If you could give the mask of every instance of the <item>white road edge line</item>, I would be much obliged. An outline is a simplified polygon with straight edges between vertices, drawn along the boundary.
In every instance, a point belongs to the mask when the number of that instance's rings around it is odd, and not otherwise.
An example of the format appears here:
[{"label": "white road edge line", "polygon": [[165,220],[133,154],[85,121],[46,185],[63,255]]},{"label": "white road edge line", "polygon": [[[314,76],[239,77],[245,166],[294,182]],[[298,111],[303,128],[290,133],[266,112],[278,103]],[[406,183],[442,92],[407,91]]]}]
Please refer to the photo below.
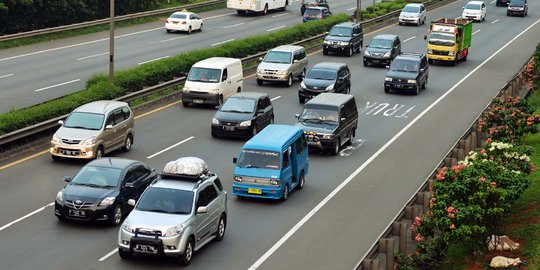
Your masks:
[{"label": "white road edge line", "polygon": [[408,38],[401,42],[403,42],[404,43],[413,39],[417,37],[415,36],[411,36],[413,37]]},{"label": "white road edge line", "polygon": [[[302,226],[325,205],[340,191],[350,182],[387,148],[405,132],[428,112],[447,96],[451,93],[462,83],[483,66],[495,56],[539,22],[539,19],[520,33],[485,60],[474,69],[466,75],[446,92],[417,116],[385,144],[358,168],[337,187],[318,204],[279,240],[253,264],[247,270],[255,270],[263,263],[296,232]],[[361,264],[364,258],[360,259]],[[358,269],[356,267],[352,269]]]},{"label": "white road edge line", "polygon": [[273,98],[272,97],[271,101],[274,101],[280,98],[281,98],[281,96],[277,96]]},{"label": "white road edge line", "polygon": [[79,81],[81,80],[79,79],[74,79],[76,80],[72,80],[67,82],[61,83],[54,85],[42,88],[35,90],[33,91],[38,92],[52,88],[64,85],[72,83]]},{"label": "white road edge line", "polygon": [[481,31],[481,29],[479,29],[475,31],[471,34],[474,35]]},{"label": "white road edge line", "polygon": [[280,29],[286,27],[286,25],[284,25],[282,26],[276,27],[266,30],[268,32]]},{"label": "white road edge line", "polygon": [[345,10],[348,11],[355,10],[356,8],[357,7],[353,7]]},{"label": "white road edge line", "polygon": [[186,142],[194,138],[194,136],[192,136],[179,142],[156,153],[147,157],[147,159],[150,159],[169,150]]},{"label": "white road edge line", "polygon": [[232,41],[236,40],[234,39],[230,39],[228,40],[227,40],[220,42],[212,44],[211,45],[211,46],[215,46],[219,45]]},{"label": "white road edge line", "polygon": [[110,252],[104,256],[99,259],[98,261],[102,262],[108,258],[109,257],[116,253],[118,250],[118,248],[113,249],[111,252]]},{"label": "white road edge line", "polygon": [[77,61],[83,60],[96,57],[99,56],[106,55],[110,53],[108,52],[103,52],[105,53],[101,53],[97,54],[84,57],[78,58]]},{"label": "white road edge line", "polygon": [[[499,21],[501,19],[497,19],[493,21],[490,23],[493,24]],[[492,4],[494,2],[493,0]]]},{"label": "white road edge line", "polygon": [[239,23],[235,24],[222,27],[224,29],[230,28],[238,26],[245,24],[246,23]]},{"label": "white road edge line", "polygon": [[281,13],[283,14],[273,15],[272,18],[274,18],[284,16],[290,13]]},{"label": "white road edge line", "polygon": [[4,75],[0,76],[0,79],[9,77],[15,75],[13,74],[6,74],[8,75]]},{"label": "white road edge line", "polygon": [[136,65],[140,65],[152,62],[163,59],[169,58],[171,56],[163,56],[165,57],[161,57],[153,59],[146,61],[141,62]]},{"label": "white road edge line", "polygon": [[13,225],[14,224],[19,222],[27,218],[44,210],[46,207],[54,205],[54,202],[52,202],[24,216],[9,223],[1,227],[0,226],[0,231],[1,231]]}]

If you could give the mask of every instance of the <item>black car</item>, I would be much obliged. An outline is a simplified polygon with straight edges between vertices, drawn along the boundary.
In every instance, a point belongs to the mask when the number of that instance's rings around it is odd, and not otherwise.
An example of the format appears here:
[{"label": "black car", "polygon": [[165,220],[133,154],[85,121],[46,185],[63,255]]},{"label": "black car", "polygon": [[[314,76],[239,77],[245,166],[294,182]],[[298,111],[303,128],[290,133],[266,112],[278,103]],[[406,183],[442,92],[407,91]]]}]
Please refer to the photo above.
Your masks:
[{"label": "black car", "polygon": [[302,82],[298,92],[299,102],[304,103],[306,99],[308,100],[324,92],[342,93],[346,94],[350,93],[351,81],[351,73],[348,67],[345,63],[327,62],[323,62],[317,64],[310,69]]},{"label": "black car", "polygon": [[327,0],[302,0],[300,9],[302,17],[304,15],[305,11],[308,7],[317,6],[325,7],[329,9],[327,10],[330,10],[330,8]]},{"label": "black car", "polygon": [[411,92],[416,95],[418,94],[420,89],[425,89],[428,81],[428,63],[426,55],[421,53],[402,53],[397,56],[391,64],[385,78],[384,86],[385,94],[393,90]]},{"label": "black car", "polygon": [[333,26],[324,40],[323,47],[323,54],[326,55],[331,51],[340,52],[345,52],[348,56],[352,56],[354,52],[360,53],[361,49],[363,45],[363,30],[361,25],[357,23],[348,22],[344,22]]},{"label": "black car", "polygon": [[507,16],[518,15],[524,17],[527,15],[528,11],[528,7],[527,0],[511,0],[507,8]]},{"label": "black car", "polygon": [[358,112],[354,96],[349,94],[323,93],[309,101],[305,104],[301,114],[297,115],[298,121],[296,126],[303,129],[310,149],[316,149],[330,152],[334,155],[338,154],[341,147],[347,143],[351,143],[356,133],[356,129],[358,125]]},{"label": "black car", "polygon": [[73,178],[66,176],[64,179],[68,184],[58,192],[55,202],[55,214],[59,220],[63,221],[67,219],[86,221],[103,221],[115,226],[119,224],[124,216],[133,208],[127,204],[129,199],[138,199],[143,192],[157,177],[156,170],[139,161],[117,158],[101,158],[93,161],[84,166]]},{"label": "black car", "polygon": [[507,6],[510,2],[512,0],[496,0],[496,6]]},{"label": "black car", "polygon": [[274,114],[272,104],[268,94],[253,92],[242,92],[231,95],[223,105],[219,107],[212,120],[211,129],[212,136],[247,137],[253,136],[270,124],[274,122]]},{"label": "black car", "polygon": [[391,61],[401,52],[401,43],[399,37],[396,35],[392,35],[385,34],[381,35],[377,35],[372,39],[364,52],[363,63],[365,67],[371,64],[375,64],[390,65]]}]

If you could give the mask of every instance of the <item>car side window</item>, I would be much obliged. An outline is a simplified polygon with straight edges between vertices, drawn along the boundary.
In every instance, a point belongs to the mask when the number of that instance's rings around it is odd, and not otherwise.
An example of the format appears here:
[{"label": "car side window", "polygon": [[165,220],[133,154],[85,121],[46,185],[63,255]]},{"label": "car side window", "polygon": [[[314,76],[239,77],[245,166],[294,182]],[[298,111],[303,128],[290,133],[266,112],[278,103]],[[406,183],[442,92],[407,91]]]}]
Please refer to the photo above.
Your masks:
[{"label": "car side window", "polygon": [[223,186],[221,180],[218,178],[217,177],[214,181],[214,183],[219,190],[219,191],[223,191]]},{"label": "car side window", "polygon": [[258,100],[257,109],[258,110],[263,110],[267,107],[265,105],[264,107],[264,102],[262,98]]},{"label": "car side window", "polygon": [[306,58],[306,54],[304,49],[301,49],[299,54],[300,60],[304,59]]},{"label": "car side window", "polygon": [[268,96],[264,97],[263,99],[265,102],[265,108],[271,106],[271,102]]},{"label": "car side window", "polygon": [[124,185],[126,183],[133,183],[137,179],[136,175],[136,171],[134,167],[133,167],[129,169],[126,174],[123,181]]},{"label": "car side window", "polygon": [[115,124],[115,120],[114,113],[110,113],[108,117],[107,116],[106,126],[109,125],[110,125],[114,126]]},{"label": "car side window", "polygon": [[125,120],[124,118],[124,114],[121,109],[118,109],[114,111],[114,114],[115,124],[118,124],[124,121]]},{"label": "car side window", "polygon": [[213,185],[209,185],[200,190],[198,199],[197,200],[197,206],[206,206],[216,198],[217,198],[218,194]]},{"label": "car side window", "polygon": [[227,68],[225,68],[222,73],[222,81],[228,80],[227,79],[228,77],[228,73]]},{"label": "car side window", "polygon": [[282,169],[287,167],[288,165],[289,167],[289,149],[287,149],[287,150],[283,152],[283,164]]},{"label": "car side window", "polygon": [[300,136],[295,142],[296,153],[297,155],[301,154],[304,150],[304,146],[302,142],[302,137],[304,136]]},{"label": "car side window", "polygon": [[130,109],[127,107],[122,107],[122,109],[121,109],[124,115],[124,119],[129,119],[129,118],[131,115]]},{"label": "car side window", "polygon": [[150,170],[141,164],[135,167],[135,175],[136,179],[139,179],[148,175],[149,173],[150,175]]}]

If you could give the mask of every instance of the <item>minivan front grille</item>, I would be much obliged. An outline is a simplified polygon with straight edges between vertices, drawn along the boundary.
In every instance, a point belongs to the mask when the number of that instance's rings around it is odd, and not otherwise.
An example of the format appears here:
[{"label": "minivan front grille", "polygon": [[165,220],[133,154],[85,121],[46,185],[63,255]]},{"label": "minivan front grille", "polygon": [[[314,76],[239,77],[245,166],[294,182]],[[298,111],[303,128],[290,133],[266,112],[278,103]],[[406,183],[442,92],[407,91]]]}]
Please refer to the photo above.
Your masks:
[{"label": "minivan front grille", "polygon": [[278,71],[278,70],[265,69],[263,70],[265,74],[272,75],[277,75]]},{"label": "minivan front grille", "polygon": [[433,54],[436,55],[448,55],[448,51],[433,50]]},{"label": "minivan front grille", "polygon": [[73,144],[78,144],[82,141],[81,140],[69,139],[63,138],[61,139],[62,143],[66,144],[75,145]]},{"label": "minivan front grille", "polygon": [[245,183],[258,185],[265,186],[271,186],[270,179],[262,178],[246,177],[242,177],[242,182]]},{"label": "minivan front grille", "polygon": [[69,206],[74,208],[77,209],[86,209],[90,208],[95,204],[92,202],[86,202],[78,200],[73,201],[69,200],[66,200],[66,202]]},{"label": "minivan front grille", "polygon": [[162,232],[158,230],[147,229],[139,228],[137,229],[136,230],[137,234],[140,235],[155,237],[156,235],[158,236],[162,236]]}]

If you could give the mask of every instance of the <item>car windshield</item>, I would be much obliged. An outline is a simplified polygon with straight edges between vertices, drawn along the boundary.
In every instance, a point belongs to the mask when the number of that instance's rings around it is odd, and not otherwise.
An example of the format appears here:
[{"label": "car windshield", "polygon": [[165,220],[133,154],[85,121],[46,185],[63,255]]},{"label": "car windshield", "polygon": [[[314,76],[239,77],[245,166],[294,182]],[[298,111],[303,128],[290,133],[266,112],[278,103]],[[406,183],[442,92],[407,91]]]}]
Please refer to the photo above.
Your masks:
[{"label": "car windshield", "polygon": [[123,170],[116,168],[95,166],[87,165],[82,168],[75,176],[71,181],[70,184],[75,185],[80,185],[101,188],[112,188],[117,186],[119,182],[120,176]]},{"label": "car windshield", "polygon": [[411,13],[418,13],[420,12],[420,8],[421,7],[417,6],[408,5],[404,7],[402,11],[404,12]]},{"label": "car windshield", "polygon": [[321,10],[317,9],[307,9],[306,8],[305,15],[310,16],[314,16],[321,15]]},{"label": "car windshield", "polygon": [[436,32],[432,32],[429,38],[429,43],[435,45],[440,45],[453,46],[454,44],[454,38],[453,34]]},{"label": "car windshield", "polygon": [[177,19],[186,19],[187,15],[185,14],[175,14],[177,13],[173,14],[168,18]]},{"label": "car windshield", "polygon": [[481,5],[480,4],[476,4],[468,3],[465,7],[465,9],[475,10],[479,10],[481,9]]},{"label": "car windshield", "polygon": [[509,5],[511,7],[523,7],[524,5],[524,1],[520,0],[514,0],[510,2]]},{"label": "car windshield", "polygon": [[237,166],[241,168],[254,168],[275,169],[279,169],[280,165],[280,158],[278,152],[261,150],[248,149],[244,149],[240,154],[237,162]]},{"label": "car windshield", "polygon": [[216,83],[217,81],[218,83],[221,76],[221,70],[219,69],[202,68],[198,67],[192,67],[188,75],[188,81],[205,82]]},{"label": "car windshield", "polygon": [[73,128],[93,130],[100,130],[103,124],[104,119],[104,115],[102,114],[82,112],[74,112],[65,121],[63,126],[67,128]]},{"label": "car windshield", "polygon": [[312,79],[325,80],[334,80],[336,79],[337,71],[335,70],[326,69],[322,69],[312,68],[308,73],[306,76],[306,78]]},{"label": "car windshield", "polygon": [[419,63],[415,61],[403,60],[397,59],[399,60],[394,60],[391,64],[390,69],[391,71],[406,72],[410,72],[417,73],[419,70]]},{"label": "car windshield", "polygon": [[150,187],[142,195],[136,207],[137,210],[142,211],[175,214],[190,214],[192,210],[192,206],[194,197],[194,191],[183,190],[164,188]]},{"label": "car windshield", "polygon": [[317,1],[315,0],[305,0],[303,1],[304,5],[315,5],[315,6],[317,5]]},{"label": "car windshield", "polygon": [[227,100],[220,109],[220,111],[225,112],[247,113],[250,113],[254,112],[255,107],[255,103],[256,101],[252,99],[238,98],[228,98]]},{"label": "car windshield", "polygon": [[309,123],[316,123],[337,124],[338,122],[338,111],[332,109],[321,107],[305,107],[302,112],[299,119],[300,122]]},{"label": "car windshield", "polygon": [[347,37],[351,37],[352,33],[352,28],[346,27],[333,27],[329,33],[328,35],[331,36]]},{"label": "car windshield", "polygon": [[290,52],[276,51],[270,51],[265,57],[263,61],[263,62],[268,63],[280,63],[287,64],[291,63],[291,54]]},{"label": "car windshield", "polygon": [[369,48],[386,49],[391,49],[392,45],[392,41],[391,40],[383,39],[373,39],[369,45]]}]

